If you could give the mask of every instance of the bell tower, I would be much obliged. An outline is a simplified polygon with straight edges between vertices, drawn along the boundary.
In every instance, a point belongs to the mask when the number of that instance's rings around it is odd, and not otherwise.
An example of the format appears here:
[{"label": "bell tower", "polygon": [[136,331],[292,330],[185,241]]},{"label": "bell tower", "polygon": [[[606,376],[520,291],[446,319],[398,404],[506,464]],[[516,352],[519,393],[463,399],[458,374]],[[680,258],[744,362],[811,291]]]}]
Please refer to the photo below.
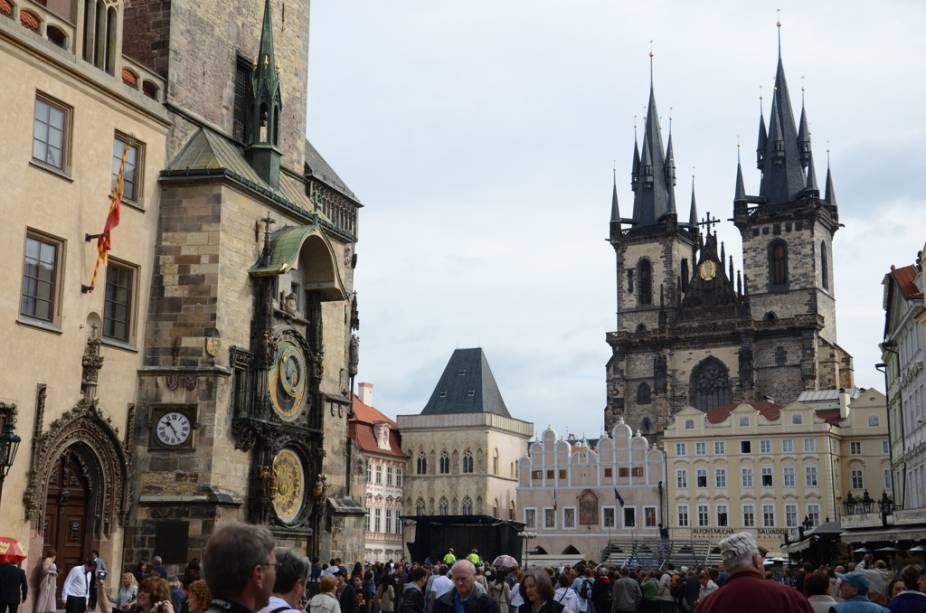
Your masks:
[{"label": "bell tower", "polygon": [[265,0],[265,4],[258,58],[254,67],[251,83],[249,122],[246,129],[247,146],[245,153],[247,159],[264,181],[276,189],[279,184],[281,158],[279,125],[282,105],[279,69],[275,59],[270,0]]}]

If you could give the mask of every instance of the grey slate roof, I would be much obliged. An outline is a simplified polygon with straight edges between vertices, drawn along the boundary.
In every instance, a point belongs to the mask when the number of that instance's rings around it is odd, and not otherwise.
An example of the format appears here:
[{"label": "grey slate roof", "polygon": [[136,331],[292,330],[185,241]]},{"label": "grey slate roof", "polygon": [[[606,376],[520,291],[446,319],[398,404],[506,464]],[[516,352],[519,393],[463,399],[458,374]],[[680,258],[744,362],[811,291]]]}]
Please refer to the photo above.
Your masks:
[{"label": "grey slate roof", "polygon": [[632,173],[632,183],[634,194],[633,219],[635,223],[631,231],[656,224],[665,214],[676,213],[674,189],[675,180],[674,155],[671,147],[667,152],[663,147],[663,143],[653,85],[651,81],[643,141],[639,162],[636,157],[636,141]]},{"label": "grey slate roof", "polygon": [[309,174],[342,194],[359,203],[357,196],[347,187],[346,183],[342,180],[328,163],[311,143],[307,138],[305,144],[305,163],[309,170]]},{"label": "grey slate roof", "polygon": [[437,415],[467,413],[491,413],[505,417],[510,417],[482,348],[455,349],[421,415]]}]

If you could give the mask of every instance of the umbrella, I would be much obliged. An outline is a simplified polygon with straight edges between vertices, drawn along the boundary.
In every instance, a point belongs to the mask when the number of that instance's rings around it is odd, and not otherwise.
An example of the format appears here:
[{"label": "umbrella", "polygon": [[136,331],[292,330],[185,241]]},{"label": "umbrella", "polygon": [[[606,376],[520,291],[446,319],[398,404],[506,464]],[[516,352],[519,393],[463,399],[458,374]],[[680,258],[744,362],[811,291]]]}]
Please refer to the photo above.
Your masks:
[{"label": "umbrella", "polygon": [[495,568],[499,570],[511,570],[517,567],[518,563],[512,556],[506,555],[499,555],[492,563]]},{"label": "umbrella", "polygon": [[922,545],[918,545],[909,549],[909,552],[926,552],[926,548]]},{"label": "umbrella", "polygon": [[853,553],[855,554],[864,553],[869,553],[872,551],[871,550],[863,546],[858,548],[853,549]]},{"label": "umbrella", "polygon": [[875,550],[876,553],[894,553],[899,551],[898,549],[892,546],[884,546],[886,547],[882,547]]},{"label": "umbrella", "polygon": [[27,556],[24,550],[18,541],[12,538],[6,537],[0,537],[0,563],[18,563],[25,559]]}]

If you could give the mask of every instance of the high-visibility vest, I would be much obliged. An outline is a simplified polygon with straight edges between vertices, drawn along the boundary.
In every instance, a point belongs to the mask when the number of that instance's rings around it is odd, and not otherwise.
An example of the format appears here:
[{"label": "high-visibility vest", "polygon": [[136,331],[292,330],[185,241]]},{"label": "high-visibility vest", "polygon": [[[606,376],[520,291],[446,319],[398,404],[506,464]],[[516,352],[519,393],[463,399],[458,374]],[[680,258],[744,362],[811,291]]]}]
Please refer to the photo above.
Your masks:
[{"label": "high-visibility vest", "polygon": [[465,558],[473,564],[477,566],[480,562],[480,557],[477,553],[473,552],[472,551],[469,555]]},{"label": "high-visibility vest", "polygon": [[456,561],[456,557],[455,556],[452,552],[449,552],[444,556],[443,561],[444,563],[449,565],[454,563]]}]

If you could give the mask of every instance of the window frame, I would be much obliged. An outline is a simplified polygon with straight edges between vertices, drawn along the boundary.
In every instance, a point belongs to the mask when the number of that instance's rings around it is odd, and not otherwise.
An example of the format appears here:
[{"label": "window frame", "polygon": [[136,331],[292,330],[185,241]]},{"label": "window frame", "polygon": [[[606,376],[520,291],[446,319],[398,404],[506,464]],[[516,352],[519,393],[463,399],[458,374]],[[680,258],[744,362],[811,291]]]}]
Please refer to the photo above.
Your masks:
[{"label": "window frame", "polygon": [[742,521],[742,526],[748,528],[755,528],[755,518],[756,509],[754,503],[745,503],[741,505]]},{"label": "window frame", "polygon": [[710,527],[710,506],[706,503],[700,503],[696,505],[697,527],[701,528],[704,527]]},{"label": "window frame", "polygon": [[[567,530],[575,530],[577,526],[577,508],[573,506],[563,507],[562,522],[562,529]],[[572,511],[572,520],[571,525],[568,524],[567,519],[567,511]]]},{"label": "window frame", "polygon": [[[543,523],[542,528],[546,530],[555,530],[557,527],[557,513],[555,507],[543,507],[543,511],[542,515]],[[548,522],[548,518],[552,518],[552,526],[550,521]]]},{"label": "window frame", "polygon": [[[727,467],[716,467],[714,473],[715,471],[715,487],[719,489],[727,489]],[[721,475],[722,477],[722,483],[721,480]]]},{"label": "window frame", "polygon": [[849,442],[849,455],[857,456],[862,454],[863,449],[862,446],[862,441],[857,440],[853,440]]},{"label": "window frame", "polygon": [[[658,519],[657,508],[655,505],[643,505],[643,512],[644,528],[653,528],[657,527],[658,523]],[[650,517],[652,518],[652,522],[649,521]],[[652,513],[650,516],[650,510]]]},{"label": "window frame", "polygon": [[[613,505],[601,505],[601,527],[604,529],[616,529],[616,507]],[[610,526],[607,520],[609,510],[611,515],[611,521]]]},{"label": "window frame", "polygon": [[[106,274],[104,282],[104,300],[101,336],[102,341],[107,344],[134,347],[137,330],[137,320],[136,313],[139,293],[139,267],[123,260],[109,256],[106,266]],[[126,309],[128,321],[126,323],[126,339],[106,335],[106,331],[108,292],[111,268],[122,269],[130,272],[132,285],[128,293],[130,302]]]},{"label": "window frame", "polygon": [[537,529],[537,507],[525,507],[523,510],[523,517],[525,525],[525,528],[532,529]]},{"label": "window frame", "polygon": [[[688,504],[676,504],[676,518],[678,527],[682,528],[686,528],[690,527],[690,513]],[[682,520],[683,514],[684,510],[684,523]]]},{"label": "window frame", "polygon": [[[72,132],[73,120],[73,107],[56,98],[36,89],[33,107],[32,138],[32,145],[30,153],[30,163],[40,168],[70,179],[72,155],[71,147],[73,138]],[[61,154],[62,163],[60,167],[47,162],[47,149],[45,161],[34,156],[35,131],[35,124],[37,120],[37,103],[41,100],[44,104],[63,112],[63,120]],[[48,146],[47,139],[44,145]]]},{"label": "window frame", "polygon": [[[17,312],[17,321],[25,324],[60,332],[61,306],[63,294],[63,273],[65,268],[66,244],[65,240],[27,226],[22,245],[22,267],[20,277],[20,288]],[[27,246],[29,239],[54,246],[55,250],[55,265],[53,275],[53,285],[50,294],[52,300],[51,309],[51,319],[46,319],[29,314],[23,312],[23,299],[25,295]]]},{"label": "window frame", "polygon": [[[770,292],[779,292],[786,291],[789,287],[790,278],[789,261],[789,247],[786,241],[778,237],[770,242],[768,248],[768,286]],[[776,254],[776,248],[780,246],[784,249],[782,254]]]},{"label": "window frame", "polygon": [[[622,507],[621,520],[622,528],[627,529],[625,528],[635,529],[637,526],[637,509],[635,505],[626,505]],[[632,517],[633,523],[628,525],[627,521],[628,511]]]},{"label": "window frame", "polygon": [[[134,189],[134,197],[128,198],[123,191],[122,203],[144,210],[144,200],[143,196],[144,188],[144,179],[145,143],[127,134],[116,130],[114,134],[113,143],[114,149],[116,140],[122,142],[123,144],[136,150],[135,162]],[[118,168],[111,176],[110,198],[112,195],[112,190],[118,170]],[[115,165],[115,149],[113,152],[114,163]]]},{"label": "window frame", "polygon": [[[729,505],[725,503],[720,503],[715,506],[715,518],[717,526],[722,528],[729,527],[730,518]],[[723,519],[721,519],[721,515],[723,515]]]}]

